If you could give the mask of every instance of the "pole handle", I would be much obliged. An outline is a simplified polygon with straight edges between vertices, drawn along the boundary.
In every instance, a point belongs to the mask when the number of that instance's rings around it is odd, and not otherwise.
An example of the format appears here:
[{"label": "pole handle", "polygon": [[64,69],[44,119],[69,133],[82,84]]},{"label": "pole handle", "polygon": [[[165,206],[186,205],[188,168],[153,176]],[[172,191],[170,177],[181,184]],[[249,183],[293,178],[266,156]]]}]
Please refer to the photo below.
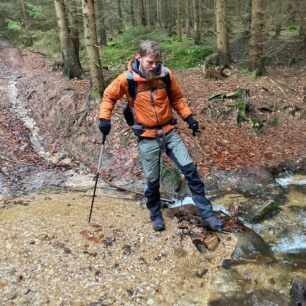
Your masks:
[{"label": "pole handle", "polygon": [[103,133],[102,144],[103,146],[104,144],[106,139],[106,135],[104,134]]}]

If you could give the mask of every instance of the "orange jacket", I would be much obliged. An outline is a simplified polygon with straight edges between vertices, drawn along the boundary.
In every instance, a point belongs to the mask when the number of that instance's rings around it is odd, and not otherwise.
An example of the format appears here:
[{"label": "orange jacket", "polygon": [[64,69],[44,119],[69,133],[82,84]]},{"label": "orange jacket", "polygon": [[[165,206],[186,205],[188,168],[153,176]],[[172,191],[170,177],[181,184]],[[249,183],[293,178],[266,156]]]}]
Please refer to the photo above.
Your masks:
[{"label": "orange jacket", "polygon": [[[153,80],[147,80],[132,68],[132,64],[138,59],[133,59],[128,66],[128,70],[133,73],[134,78],[137,88],[137,92],[134,102],[134,114],[136,121],[136,123],[144,126],[145,132],[140,136],[152,138],[156,137],[156,129],[159,136],[162,134],[162,127],[167,135],[175,127],[168,122],[173,118],[172,108],[184,119],[193,114],[188,106],[184,98],[180,87],[173,73],[168,68],[170,79],[170,85],[169,92],[172,101],[170,103],[166,88],[159,88],[164,86],[164,81],[163,79],[164,73],[162,68],[161,71]],[[127,76],[126,72],[123,72],[107,87],[104,93],[100,107],[99,118],[110,120],[111,114],[116,102],[125,95],[130,106],[133,103],[129,93]]]}]

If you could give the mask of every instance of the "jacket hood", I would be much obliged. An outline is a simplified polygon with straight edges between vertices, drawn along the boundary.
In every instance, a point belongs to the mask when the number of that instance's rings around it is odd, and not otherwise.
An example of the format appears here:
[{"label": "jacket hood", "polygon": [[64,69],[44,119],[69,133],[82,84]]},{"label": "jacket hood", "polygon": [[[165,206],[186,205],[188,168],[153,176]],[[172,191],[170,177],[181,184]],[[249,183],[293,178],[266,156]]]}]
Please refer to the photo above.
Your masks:
[{"label": "jacket hood", "polygon": [[[140,77],[145,79],[145,76],[141,73],[140,68],[140,63],[138,58],[137,57],[133,59],[128,63],[128,65],[127,69],[130,71],[135,73],[140,76]],[[155,73],[155,74],[157,78],[162,76],[162,65],[160,65],[157,69]]]}]

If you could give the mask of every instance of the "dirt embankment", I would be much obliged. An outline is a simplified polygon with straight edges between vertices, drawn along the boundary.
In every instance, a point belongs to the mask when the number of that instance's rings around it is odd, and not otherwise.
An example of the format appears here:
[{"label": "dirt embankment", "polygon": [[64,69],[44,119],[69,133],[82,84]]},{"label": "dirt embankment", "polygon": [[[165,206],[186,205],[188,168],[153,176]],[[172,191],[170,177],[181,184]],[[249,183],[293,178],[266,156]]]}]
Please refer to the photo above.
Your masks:
[{"label": "dirt embankment", "polygon": [[[218,192],[234,189],[238,185],[244,185],[245,180],[250,187],[254,182],[257,189],[264,188],[273,181],[272,175],[284,171],[298,171],[305,172],[306,106],[304,99],[304,88],[306,81],[306,70],[301,64],[293,66],[267,66],[268,74],[255,80],[248,76],[244,76],[235,67],[228,72],[230,76],[221,80],[208,80],[203,78],[201,68],[175,72],[182,86],[187,100],[200,123],[202,132],[193,138],[185,123],[180,120],[177,127],[196,163],[200,172],[206,179],[208,192]],[[44,58],[36,54],[23,54],[21,76],[17,85],[22,95],[21,97],[30,108],[45,138],[49,152],[66,150],[77,159],[83,160],[94,172],[101,139],[97,126],[98,105],[90,108],[88,98],[88,81],[62,80],[60,72],[52,72],[50,65]],[[109,178],[142,190],[143,180],[138,155],[136,138],[132,134],[122,116],[124,101],[119,101],[112,116],[112,130],[107,140],[103,170]],[[226,94],[234,91],[237,87],[249,90],[250,95],[245,108],[245,120],[238,122],[237,118],[242,107],[239,99],[227,98]],[[212,95],[219,94],[219,99],[209,99]],[[233,183],[227,178],[236,177]],[[170,164],[166,157],[166,164]]]}]

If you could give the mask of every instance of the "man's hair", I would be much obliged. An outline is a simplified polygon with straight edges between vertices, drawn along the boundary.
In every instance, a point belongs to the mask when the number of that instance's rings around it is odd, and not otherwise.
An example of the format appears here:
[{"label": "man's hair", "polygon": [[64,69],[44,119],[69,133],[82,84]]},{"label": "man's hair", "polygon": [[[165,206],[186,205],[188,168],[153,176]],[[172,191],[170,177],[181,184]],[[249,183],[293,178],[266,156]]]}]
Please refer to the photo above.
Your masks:
[{"label": "man's hair", "polygon": [[139,55],[142,57],[149,55],[153,55],[156,58],[160,58],[161,56],[161,50],[159,45],[156,41],[148,40],[143,40],[145,41],[141,41],[139,48]]}]

